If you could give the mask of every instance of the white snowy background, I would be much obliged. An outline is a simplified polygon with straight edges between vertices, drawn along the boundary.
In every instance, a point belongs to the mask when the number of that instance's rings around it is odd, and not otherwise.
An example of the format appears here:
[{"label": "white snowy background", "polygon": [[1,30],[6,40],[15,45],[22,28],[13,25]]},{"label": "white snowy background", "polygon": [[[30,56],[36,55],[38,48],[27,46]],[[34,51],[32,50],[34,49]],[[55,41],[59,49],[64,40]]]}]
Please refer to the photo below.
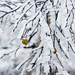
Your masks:
[{"label": "white snowy background", "polygon": [[[24,75],[75,75],[75,0],[0,0],[0,75],[23,75],[24,72]],[[29,41],[27,45],[26,46],[22,44],[22,40],[20,40],[22,35],[26,36]],[[47,23],[47,18],[46,16],[49,11],[49,14],[50,24]],[[56,51],[57,49],[57,53],[55,55],[53,52],[55,47]],[[37,45],[37,46],[33,48],[31,47],[33,44]],[[25,73],[28,71],[30,74]]]}]

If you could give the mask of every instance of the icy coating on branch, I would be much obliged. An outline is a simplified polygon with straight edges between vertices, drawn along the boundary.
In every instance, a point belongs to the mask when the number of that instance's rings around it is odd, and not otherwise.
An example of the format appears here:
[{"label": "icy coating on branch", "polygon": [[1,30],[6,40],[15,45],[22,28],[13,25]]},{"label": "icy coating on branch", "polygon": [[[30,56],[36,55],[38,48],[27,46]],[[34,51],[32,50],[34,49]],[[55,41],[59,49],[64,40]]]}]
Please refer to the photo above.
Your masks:
[{"label": "icy coating on branch", "polygon": [[[75,73],[75,25],[75,0],[0,0],[0,75],[74,75]],[[9,61],[9,65],[8,63]]]}]

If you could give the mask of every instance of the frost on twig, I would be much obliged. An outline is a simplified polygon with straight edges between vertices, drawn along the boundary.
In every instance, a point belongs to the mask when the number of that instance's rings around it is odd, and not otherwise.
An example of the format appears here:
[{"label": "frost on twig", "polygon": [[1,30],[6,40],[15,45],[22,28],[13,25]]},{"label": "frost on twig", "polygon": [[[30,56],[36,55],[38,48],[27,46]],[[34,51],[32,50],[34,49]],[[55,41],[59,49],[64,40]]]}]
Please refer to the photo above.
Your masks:
[{"label": "frost on twig", "polygon": [[[0,4],[0,24],[2,31],[9,27],[12,27],[11,34],[10,36],[9,34],[11,45],[14,41],[16,42],[16,46],[17,48],[13,51],[6,53],[2,56],[0,58],[1,59],[7,55],[14,53],[14,54],[16,57],[20,49],[24,48],[23,49],[24,53],[27,49],[27,54],[29,54],[29,56],[25,59],[21,61],[22,62],[16,65],[15,70],[20,70],[21,74],[21,75],[25,74],[42,75],[58,75],[62,74],[64,75],[75,74],[74,69],[75,71],[75,67],[73,66],[75,61],[74,56],[75,58],[75,25],[75,19],[74,21],[75,15],[75,4],[74,0],[40,0],[42,1],[36,0],[27,0],[20,1],[22,0],[16,1],[12,1],[10,0],[8,1],[4,0],[6,1],[1,1]],[[27,43],[25,45],[25,40],[21,39],[23,35],[27,39]],[[3,8],[7,10],[5,10],[1,9]],[[26,54],[25,56],[27,56]],[[22,58],[24,58],[23,56]]]}]

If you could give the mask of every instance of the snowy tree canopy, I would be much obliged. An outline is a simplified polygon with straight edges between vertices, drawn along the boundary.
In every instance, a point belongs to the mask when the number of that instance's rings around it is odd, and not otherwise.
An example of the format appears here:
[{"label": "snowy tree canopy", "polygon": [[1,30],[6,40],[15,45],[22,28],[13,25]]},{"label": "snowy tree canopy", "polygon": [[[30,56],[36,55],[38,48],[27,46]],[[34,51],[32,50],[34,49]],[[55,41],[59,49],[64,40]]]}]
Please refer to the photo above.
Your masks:
[{"label": "snowy tree canopy", "polygon": [[74,75],[75,73],[75,51],[75,25],[75,0],[0,0],[0,65],[0,74],[3,75]]}]

